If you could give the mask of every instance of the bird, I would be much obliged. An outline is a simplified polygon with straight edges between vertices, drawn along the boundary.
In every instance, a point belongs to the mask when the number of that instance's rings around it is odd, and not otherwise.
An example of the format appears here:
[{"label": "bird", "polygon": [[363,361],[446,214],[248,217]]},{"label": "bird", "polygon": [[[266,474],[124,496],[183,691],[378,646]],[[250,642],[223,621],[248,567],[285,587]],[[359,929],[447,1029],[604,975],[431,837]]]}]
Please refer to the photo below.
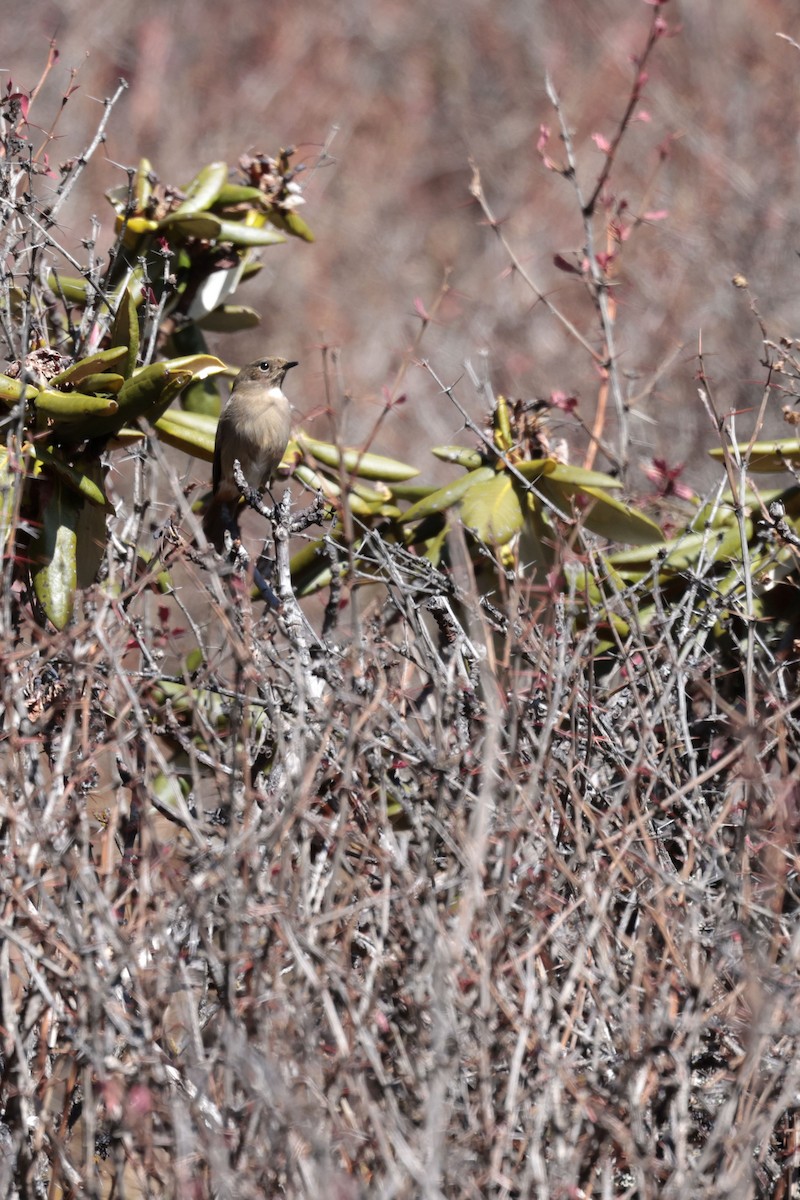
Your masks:
[{"label": "bird", "polygon": [[216,434],[212,476],[212,498],[203,518],[203,530],[208,541],[220,553],[224,553],[224,535],[226,530],[238,537],[238,507],[241,494],[233,474],[234,462],[238,459],[245,479],[252,489],[260,493],[264,491],[285,452],[291,432],[291,406],[282,389],[286,373],[299,363],[278,357],[268,357],[248,364],[238,374],[219,419]]}]

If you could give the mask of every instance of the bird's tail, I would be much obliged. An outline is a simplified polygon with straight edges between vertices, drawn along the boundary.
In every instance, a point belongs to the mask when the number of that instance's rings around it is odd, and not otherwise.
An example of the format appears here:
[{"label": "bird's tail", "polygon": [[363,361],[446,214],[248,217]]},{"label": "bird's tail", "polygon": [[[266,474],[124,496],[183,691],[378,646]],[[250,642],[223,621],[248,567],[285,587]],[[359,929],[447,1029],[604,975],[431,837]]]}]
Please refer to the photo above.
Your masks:
[{"label": "bird's tail", "polygon": [[239,535],[236,505],[230,505],[216,495],[211,500],[203,516],[202,522],[203,530],[208,541],[218,553],[224,554],[224,535],[227,529],[235,540]]}]

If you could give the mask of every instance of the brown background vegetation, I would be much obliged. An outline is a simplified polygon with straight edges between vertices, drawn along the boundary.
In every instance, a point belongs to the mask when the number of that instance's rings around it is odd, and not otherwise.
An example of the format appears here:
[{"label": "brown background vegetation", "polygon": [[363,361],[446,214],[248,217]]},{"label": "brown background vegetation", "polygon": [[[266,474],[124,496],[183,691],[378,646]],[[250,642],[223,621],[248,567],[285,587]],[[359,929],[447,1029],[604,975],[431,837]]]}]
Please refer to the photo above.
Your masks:
[{"label": "brown background vegetation", "polygon": [[[111,522],[104,583],[79,594],[75,619],[59,634],[34,623],[23,591],[0,593],[2,853],[0,947],[0,1195],[201,1196],[453,1197],[594,1196],[788,1199],[800,1176],[797,838],[800,830],[796,528],[732,504],[667,579],[658,562],[621,589],[576,521],[565,538],[552,522],[556,567],[585,555],[585,588],[490,568],[455,521],[439,565],[370,530],[356,553],[328,537],[335,582],[326,596],[327,644],[312,640],[291,603],[280,614],[252,604],[164,525],[154,568],[182,562],[189,585],[156,592],[142,584],[142,552],[159,488],[182,513],[182,485],[153,444],[133,465],[141,502],[124,502]],[[185,183],[205,161],[296,142],[311,166],[336,125],[330,162],[307,175],[308,218],[319,240],[271,249],[247,299],[264,314],[264,333],[210,344],[233,361],[274,350],[303,360],[291,393],[324,434],[323,345],[342,347],[331,405],[354,441],[383,412],[383,388],[409,395],[381,425],[375,449],[424,461],[429,444],[459,439],[457,411],[413,360],[425,355],[449,382],[485,352],[492,383],[515,397],[575,393],[589,418],[600,382],[589,357],[515,275],[469,194],[470,156],[524,266],[590,339],[598,329],[580,280],[557,269],[584,241],[573,190],[536,155],[540,123],[555,125],[543,82],[549,68],[572,124],[585,181],[604,161],[591,135],[614,133],[653,11],[639,0],[534,3],[229,4],[89,5],[38,3],[5,19],[5,52],[17,86],[32,88],[54,35],[63,57],[33,115],[55,111],[73,65],[81,68],[53,160],[68,159],[89,139],[120,74],[131,84],[57,234],[81,258],[92,207],[103,221],[98,250],[111,243],[112,219],[102,193],[143,153],[166,181]],[[682,32],[657,44],[641,119],[628,130],[611,178],[634,212],[667,210],[626,242],[615,289],[619,343],[635,407],[635,455],[689,459],[697,481],[714,438],[694,392],[699,335],[720,411],[754,408],[763,394],[762,336],[733,274],[746,274],[772,334],[793,332],[798,50],[774,34],[794,34],[795,4],[697,0],[663,10]],[[416,297],[431,308],[448,272],[451,289],[417,349]],[[23,279],[41,265],[22,238],[11,266]],[[457,397],[475,417],[486,404],[464,373]],[[767,422],[780,429],[778,384]],[[556,410],[554,432],[575,429]]]},{"label": "brown background vegetation", "polygon": [[[293,243],[267,254],[268,267],[245,298],[264,314],[263,331],[211,347],[232,358],[277,351],[302,360],[294,391],[304,420],[325,406],[320,346],[341,347],[340,393],[352,396],[343,434],[360,438],[383,406],[382,388],[392,388],[419,326],[414,299],[431,306],[447,274],[452,289],[420,348],[448,383],[460,377],[464,359],[486,354],[493,386],[516,396],[578,395],[586,418],[593,410],[597,380],[587,359],[508,271],[506,260],[469,196],[469,156],[480,166],[488,198],[525,266],[565,311],[593,333],[590,309],[575,279],[554,269],[553,254],[569,256],[583,244],[579,216],[569,184],[544,170],[535,148],[540,122],[556,126],[543,83],[549,69],[573,126],[585,181],[594,177],[602,162],[591,133],[611,134],[624,104],[650,11],[640,0],[462,0],[388,0],[319,6],[309,0],[221,5],[202,0],[105,4],[33,2],[4,17],[4,62],[20,86],[33,87],[54,36],[62,58],[48,85],[55,101],[71,67],[79,68],[65,140],[52,151],[58,161],[81,148],[73,139],[95,128],[100,101],[123,75],[131,88],[112,118],[105,161],[95,158],[75,211],[92,204],[103,221],[102,247],[111,236],[111,214],[101,192],[120,181],[133,153],[149,156],[162,179],[185,183],[203,161],[221,157],[234,164],[241,150],[295,143],[310,166],[335,127],[330,164],[307,176],[307,217],[319,239],[311,249]],[[792,333],[798,229],[798,51],[775,33],[797,34],[793,0],[694,0],[665,6],[665,16],[682,31],[657,48],[643,105],[650,116],[626,139],[614,179],[633,210],[668,210],[668,218],[643,227],[625,247],[617,288],[619,338],[632,393],[649,390],[633,429],[640,458],[665,449],[672,461],[692,458],[694,483],[700,482],[709,432],[694,393],[694,358],[700,337],[721,408],[750,408],[759,397],[759,330],[731,276],[745,273],[773,332]],[[459,420],[425,373],[413,366],[400,381],[410,400],[381,432],[384,450],[406,454],[422,430],[427,443],[454,440]],[[483,406],[465,379],[459,396],[476,416]],[[657,173],[659,146],[669,151]],[[651,388],[652,373],[669,364]]]}]

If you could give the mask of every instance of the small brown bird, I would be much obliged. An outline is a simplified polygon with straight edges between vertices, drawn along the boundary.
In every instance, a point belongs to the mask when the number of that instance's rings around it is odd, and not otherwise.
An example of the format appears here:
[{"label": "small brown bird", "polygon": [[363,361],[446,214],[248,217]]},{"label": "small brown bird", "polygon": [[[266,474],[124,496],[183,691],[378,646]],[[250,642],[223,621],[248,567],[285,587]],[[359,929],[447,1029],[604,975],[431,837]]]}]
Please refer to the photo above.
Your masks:
[{"label": "small brown bird", "polygon": [[212,499],[203,519],[203,528],[207,539],[219,552],[223,552],[226,528],[234,536],[238,534],[238,508],[240,492],[233,475],[234,460],[239,460],[244,477],[250,486],[261,493],[266,488],[286,449],[291,431],[291,405],[282,390],[285,373],[298,363],[275,357],[259,360],[244,367],[237,376],[229,397],[220,416],[216,436],[212,478]]}]

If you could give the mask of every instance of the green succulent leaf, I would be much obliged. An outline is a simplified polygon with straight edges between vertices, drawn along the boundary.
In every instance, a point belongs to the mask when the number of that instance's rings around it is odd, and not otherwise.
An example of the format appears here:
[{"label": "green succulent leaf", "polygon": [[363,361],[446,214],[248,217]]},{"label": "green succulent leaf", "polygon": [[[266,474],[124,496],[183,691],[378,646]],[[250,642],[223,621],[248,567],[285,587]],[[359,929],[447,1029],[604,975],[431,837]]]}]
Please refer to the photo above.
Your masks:
[{"label": "green succulent leaf", "polygon": [[543,476],[551,481],[564,484],[575,489],[588,487],[612,489],[619,489],[623,486],[620,481],[604,473],[592,471],[576,466],[560,463],[553,459],[523,461],[515,464],[516,470],[532,483]]},{"label": "green succulent leaf", "polygon": [[34,402],[37,411],[60,421],[68,421],[82,418],[89,414],[98,415],[115,415],[120,407],[118,401],[108,396],[84,394],[76,391],[62,392],[47,388],[39,390]]},{"label": "green succulent leaf", "polygon": [[492,477],[474,483],[465,493],[461,502],[460,511],[463,522],[482,541],[496,545],[504,545],[521,531],[523,524],[523,503],[518,488],[507,472],[492,473]]},{"label": "green succulent leaf", "polygon": [[117,345],[93,354],[77,361],[54,377],[48,382],[50,387],[63,390],[65,386],[74,387],[83,383],[87,379],[99,373],[105,374],[109,368],[115,366],[127,357],[128,349],[127,345]]},{"label": "green succulent leaf", "polygon": [[213,205],[228,180],[228,167],[225,162],[216,161],[206,165],[195,177],[185,190],[185,199],[169,216],[173,217],[202,213]]},{"label": "green succulent leaf", "polygon": [[243,222],[231,220],[219,220],[220,230],[216,237],[217,241],[230,243],[234,245],[249,246],[264,246],[282,244],[286,239],[280,234],[266,226],[247,225]]},{"label": "green succulent leaf", "polygon": [[446,445],[432,448],[431,453],[442,461],[453,463],[471,470],[480,467],[484,462],[483,456],[477,449],[455,445]]},{"label": "green succulent leaf", "polygon": [[507,402],[504,396],[500,395],[497,397],[494,418],[494,440],[497,447],[502,453],[506,453],[512,448],[514,441],[511,429]]},{"label": "green succulent leaf", "polygon": [[175,408],[169,410],[154,423],[160,439],[170,446],[208,462],[213,462],[217,422],[218,418],[202,413]]},{"label": "green succulent leaf", "polygon": [[[32,448],[35,459],[39,465],[53,472],[72,489],[94,505],[106,509],[108,502],[103,489],[90,474],[65,461],[57,451],[48,448],[40,443],[34,443]],[[34,467],[34,475],[39,472]]]},{"label": "green succulent leaf", "polygon": [[193,379],[205,380],[221,373],[228,371],[227,365],[215,356],[203,353],[198,353],[172,358],[165,365],[173,372],[190,372]]},{"label": "green succulent leaf", "polygon": [[333,444],[319,441],[310,437],[304,433],[298,432],[295,441],[300,450],[312,456],[318,463],[337,470],[343,467],[346,473],[368,479],[392,482],[402,482],[419,475],[418,469],[400,461],[351,448],[341,448]]},{"label": "green succulent leaf", "polygon": [[145,212],[150,202],[153,190],[152,179],[152,163],[146,158],[142,156],[138,165],[134,182],[133,199],[136,213],[141,213]]},{"label": "green succulent leaf", "polygon": [[48,285],[58,297],[62,296],[69,304],[82,305],[86,303],[89,297],[93,294],[95,289],[83,278],[63,275],[59,272],[52,271],[48,276]]},{"label": "green succulent leaf", "polygon": [[275,209],[269,209],[267,215],[270,222],[278,228],[291,235],[310,243],[315,241],[314,235],[304,220],[294,211],[287,212]]},{"label": "green succulent leaf", "polygon": [[582,515],[583,523],[593,532],[614,541],[632,544],[649,544],[664,541],[664,536],[660,528],[656,523],[637,510],[598,488],[582,486],[579,493],[592,498],[594,502]]},{"label": "green succulent leaf", "polygon": [[263,207],[268,203],[265,194],[257,187],[236,184],[226,183],[220,191],[214,203],[214,207],[228,207],[247,204],[253,207]]},{"label": "green succulent leaf", "polygon": [[[361,516],[372,516],[382,511],[390,497],[388,490],[382,492],[356,483],[347,491],[347,504],[354,513]],[[311,490],[320,492],[333,503],[340,502],[343,493],[340,485],[326,475],[314,470],[306,464],[300,463],[295,466],[294,473],[295,477]],[[399,510],[392,507],[391,515],[399,514]]]},{"label": "green succulent leaf", "polygon": [[196,324],[206,332],[230,333],[257,327],[261,322],[261,317],[257,311],[247,306],[222,304],[203,317],[197,319]]},{"label": "green succulent leaf", "polygon": [[406,500],[412,503],[415,503],[433,494],[437,490],[436,485],[420,483],[397,483],[392,480],[391,487],[391,491],[393,498]]},{"label": "green succulent leaf", "polygon": [[[747,461],[748,469],[754,473],[776,473],[800,465],[800,439],[784,439],[773,441],[765,441],[756,443],[751,447],[746,443],[739,444],[737,448],[743,460]],[[710,456],[718,461],[724,460],[724,451],[720,446],[709,451]]]},{"label": "green succulent leaf", "polygon": [[127,379],[131,377],[136,366],[139,348],[139,323],[136,303],[130,287],[126,287],[120,296],[110,334],[110,348],[123,348],[124,354],[117,362],[120,372]]},{"label": "green succulent leaf", "polygon": [[[332,579],[331,560],[326,548],[326,539],[318,539],[303,546],[291,559],[290,568],[294,588],[298,597],[314,594],[323,588],[329,586]],[[332,540],[341,540],[343,528],[339,524],[330,534]]]},{"label": "green succulent leaf", "polygon": [[82,381],[81,386],[82,393],[92,395],[102,393],[114,395],[120,391],[125,381],[124,376],[114,373],[104,372],[86,376]]},{"label": "green succulent leaf", "polygon": [[19,380],[11,378],[5,375],[0,375],[0,401],[8,407],[13,407],[23,398],[27,401],[35,400],[39,389],[30,385],[23,386]]},{"label": "green succulent leaf", "polygon": [[[172,363],[156,363],[140,369],[131,378],[127,378],[117,397],[118,408],[114,415],[93,417],[90,421],[72,422],[69,427],[70,438],[74,441],[114,436],[125,426],[143,417],[155,425],[177,395],[192,380],[192,370]],[[182,360],[173,360],[180,364]]]},{"label": "green succulent leaf", "polygon": [[413,505],[403,514],[401,523],[405,524],[442,512],[456,505],[471,488],[481,482],[495,479],[496,472],[490,467],[483,466],[474,470],[445,486],[436,490]]},{"label": "green succulent leaf", "polygon": [[57,476],[51,476],[38,487],[39,532],[32,546],[32,579],[34,591],[47,617],[58,630],[64,629],[72,614],[77,581],[77,527],[84,501]]},{"label": "green succulent leaf", "polygon": [[177,211],[162,219],[158,224],[157,229],[168,237],[185,239],[194,238],[210,241],[217,241],[220,237],[222,222],[214,215],[205,212],[181,214]]},{"label": "green succulent leaf", "polygon": [[0,559],[4,558],[7,547],[14,534],[14,492],[19,473],[12,468],[9,453],[5,446],[0,445]]}]

